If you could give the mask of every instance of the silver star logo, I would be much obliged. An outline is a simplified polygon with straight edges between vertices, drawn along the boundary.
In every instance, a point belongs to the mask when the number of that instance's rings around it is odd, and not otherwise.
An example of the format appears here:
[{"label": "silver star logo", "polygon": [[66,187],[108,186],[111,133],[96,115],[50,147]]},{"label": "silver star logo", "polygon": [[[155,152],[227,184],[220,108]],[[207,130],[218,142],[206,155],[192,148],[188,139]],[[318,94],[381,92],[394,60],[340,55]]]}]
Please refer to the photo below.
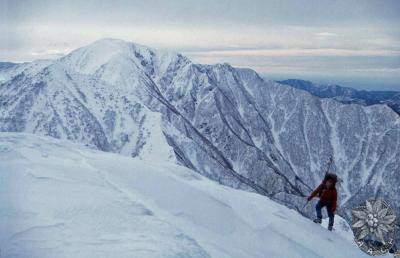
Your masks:
[{"label": "silver star logo", "polygon": [[396,217],[390,206],[384,201],[380,199],[374,200],[366,200],[365,204],[353,209],[352,213],[353,217],[353,222],[352,227],[356,242],[361,250],[371,255],[380,255],[386,253],[392,246],[394,242],[394,232]]}]

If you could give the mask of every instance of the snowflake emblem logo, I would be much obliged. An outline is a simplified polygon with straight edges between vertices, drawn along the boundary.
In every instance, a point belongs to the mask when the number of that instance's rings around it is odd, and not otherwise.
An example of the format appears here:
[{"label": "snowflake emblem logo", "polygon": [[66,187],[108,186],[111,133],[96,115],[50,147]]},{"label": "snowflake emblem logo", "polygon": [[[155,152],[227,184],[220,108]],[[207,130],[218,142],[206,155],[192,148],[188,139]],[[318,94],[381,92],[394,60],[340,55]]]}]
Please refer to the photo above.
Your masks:
[{"label": "snowflake emblem logo", "polygon": [[387,253],[394,243],[395,227],[396,216],[390,206],[383,199],[375,199],[377,200],[370,199],[352,211],[352,228],[355,238],[356,243],[360,248],[362,250],[370,255],[381,255]]}]

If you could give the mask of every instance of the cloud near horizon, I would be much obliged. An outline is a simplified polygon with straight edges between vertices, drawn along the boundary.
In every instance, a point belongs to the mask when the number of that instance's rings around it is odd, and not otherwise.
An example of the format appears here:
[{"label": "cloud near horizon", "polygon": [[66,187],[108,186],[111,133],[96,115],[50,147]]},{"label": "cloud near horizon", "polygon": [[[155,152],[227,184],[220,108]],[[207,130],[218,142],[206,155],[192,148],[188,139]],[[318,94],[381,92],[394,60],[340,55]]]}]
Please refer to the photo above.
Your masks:
[{"label": "cloud near horizon", "polygon": [[157,48],[181,52],[197,63],[220,63],[227,62],[240,67],[250,67],[263,74],[288,76],[315,75],[322,78],[325,74],[330,78],[348,76],[359,77],[361,81],[376,74],[378,82],[384,77],[387,88],[400,90],[400,33],[399,2],[391,1],[254,1],[250,3],[243,1],[131,1],[117,0],[119,1],[89,0],[84,2],[76,1],[20,1],[2,0],[1,4],[0,47],[0,60],[19,62],[47,58],[55,58],[67,54],[72,50],[104,37],[118,38]]}]

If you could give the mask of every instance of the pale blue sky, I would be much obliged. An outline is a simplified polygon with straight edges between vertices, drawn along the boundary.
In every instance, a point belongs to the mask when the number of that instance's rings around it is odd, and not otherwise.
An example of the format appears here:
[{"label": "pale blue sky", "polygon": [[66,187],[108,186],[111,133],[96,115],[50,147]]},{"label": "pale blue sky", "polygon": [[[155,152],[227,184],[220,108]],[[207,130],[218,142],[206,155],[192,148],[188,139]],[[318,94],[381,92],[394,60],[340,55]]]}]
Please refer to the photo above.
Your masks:
[{"label": "pale blue sky", "polygon": [[21,62],[42,58],[55,58],[83,45],[104,37],[120,38],[156,48],[169,49],[187,54],[194,62],[205,63],[228,62],[235,66],[249,67],[268,77],[275,78],[302,78],[368,89],[385,89],[400,90],[400,1],[367,1],[300,0],[260,1],[219,1],[215,0],[191,1],[132,1],[122,0],[50,1],[0,0],[0,60]]}]

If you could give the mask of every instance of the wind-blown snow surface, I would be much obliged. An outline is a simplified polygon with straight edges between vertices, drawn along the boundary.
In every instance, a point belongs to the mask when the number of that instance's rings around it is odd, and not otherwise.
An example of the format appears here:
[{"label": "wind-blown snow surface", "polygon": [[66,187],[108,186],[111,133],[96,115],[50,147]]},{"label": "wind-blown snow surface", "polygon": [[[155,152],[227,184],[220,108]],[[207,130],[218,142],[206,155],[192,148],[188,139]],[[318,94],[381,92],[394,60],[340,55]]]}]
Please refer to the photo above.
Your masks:
[{"label": "wind-blown snow surface", "polygon": [[[327,161],[331,155],[334,161],[332,168],[344,181],[339,187],[339,213],[349,219],[351,208],[358,205],[366,199],[377,196],[384,198],[400,213],[400,188],[400,117],[384,104],[367,107],[359,105],[346,105],[330,99],[321,99],[291,87],[285,87],[263,79],[255,72],[249,69],[238,69],[226,64],[208,65],[194,64],[187,58],[179,54],[160,52],[140,45],[113,39],[104,39],[78,49],[63,57],[50,63],[36,62],[22,67],[14,66],[12,75],[5,71],[2,77],[10,79],[0,85],[0,131],[26,132],[73,140],[104,151],[115,152],[153,162],[175,161],[225,185],[256,192],[265,195],[300,211],[308,194],[319,184],[325,172]],[[311,207],[304,212],[310,216],[314,212]]]},{"label": "wind-blown snow surface", "polygon": [[2,257],[49,257],[53,258],[62,257],[130,257],[151,258],[171,257],[259,258],[331,258],[368,257],[357,248],[345,231],[330,232],[282,205],[258,194],[237,190],[220,185],[184,167],[165,163],[154,164],[120,155],[92,150],[69,142],[27,134],[9,133],[0,133],[0,245]]}]

